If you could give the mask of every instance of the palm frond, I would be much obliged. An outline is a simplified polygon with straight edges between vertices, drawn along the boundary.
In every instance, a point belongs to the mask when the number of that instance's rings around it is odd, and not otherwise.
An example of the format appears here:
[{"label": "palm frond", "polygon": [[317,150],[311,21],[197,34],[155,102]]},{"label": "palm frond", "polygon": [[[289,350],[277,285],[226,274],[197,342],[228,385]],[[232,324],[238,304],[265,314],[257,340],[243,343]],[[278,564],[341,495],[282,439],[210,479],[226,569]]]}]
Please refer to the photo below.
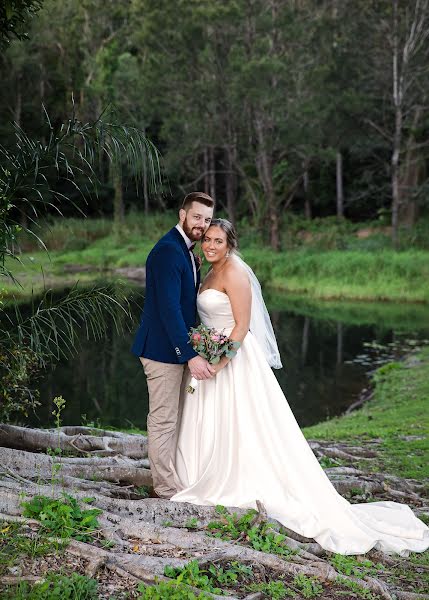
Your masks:
[{"label": "palm frond", "polygon": [[127,165],[139,189],[142,183],[145,170],[148,174],[149,192],[155,191],[161,182],[160,158],[157,149],[140,129],[117,124],[112,118],[112,112],[106,111],[94,122],[83,123],[76,117],[74,106],[71,117],[57,127],[53,126],[46,111],[46,136],[40,140],[34,140],[18,125],[14,124],[16,147],[14,151],[0,145],[0,159],[2,163],[0,171],[0,265],[4,265],[4,260],[9,248],[11,228],[16,226],[10,215],[16,208],[36,221],[41,207],[50,207],[61,213],[61,208],[66,202],[85,215],[79,203],[56,190],[55,182],[66,182],[71,185],[85,204],[87,195],[97,191],[99,166],[104,159],[114,163],[119,169],[123,163]]},{"label": "palm frond", "polygon": [[34,203],[46,203],[46,188],[56,199],[56,193],[49,184],[54,175],[57,180],[66,180],[78,186],[77,176],[83,177],[90,188],[95,189],[98,179],[96,170],[103,156],[118,165],[127,164],[138,186],[142,183],[144,165],[148,168],[150,191],[157,190],[161,177],[160,161],[157,149],[141,130],[117,124],[110,120],[101,118],[91,123],[84,123],[78,120],[73,111],[72,117],[54,129],[47,115],[47,125],[48,130],[47,141],[33,140],[15,123],[16,151],[13,153],[0,144],[0,154],[3,158],[3,177],[2,194],[6,200],[16,206],[29,195]]},{"label": "palm frond", "polygon": [[[18,259],[13,245],[21,227],[12,217],[17,208],[26,215],[33,225],[37,225],[40,207],[50,207],[61,213],[62,206],[67,202],[83,213],[81,206],[56,188],[61,180],[74,188],[80,198],[85,202],[87,193],[97,192],[99,165],[108,158],[118,169],[125,163],[132,173],[138,189],[143,180],[143,172],[148,173],[149,190],[155,190],[160,180],[160,164],[157,150],[140,129],[117,125],[106,110],[95,123],[84,123],[77,120],[74,109],[70,119],[55,129],[45,110],[47,132],[42,140],[33,140],[15,123],[16,148],[12,150],[0,145],[0,257],[0,276],[15,279],[5,263],[7,257]],[[11,312],[0,307],[0,384],[8,399],[3,412],[8,415],[19,406],[36,406],[26,381],[33,378],[35,371],[73,353],[77,348],[79,330],[83,329],[88,337],[99,339],[106,334],[109,321],[119,328],[132,323],[127,298],[116,289],[106,286],[89,289],[79,289],[76,285],[63,299],[57,300],[51,291],[46,291],[41,300],[34,299],[30,316],[24,316],[18,306]],[[19,384],[22,393],[17,394],[15,387]]]},{"label": "palm frond", "polygon": [[83,329],[87,338],[100,339],[106,335],[108,321],[112,322],[118,331],[128,328],[132,322],[128,301],[120,289],[109,286],[103,286],[81,289],[76,286],[58,301],[51,290],[46,290],[41,299],[32,301],[32,310],[30,316],[25,317],[17,304],[12,311],[2,311],[0,323],[0,345],[4,353],[19,348],[27,349],[39,357],[40,366],[44,367],[51,363],[70,356],[77,350],[79,335]]}]

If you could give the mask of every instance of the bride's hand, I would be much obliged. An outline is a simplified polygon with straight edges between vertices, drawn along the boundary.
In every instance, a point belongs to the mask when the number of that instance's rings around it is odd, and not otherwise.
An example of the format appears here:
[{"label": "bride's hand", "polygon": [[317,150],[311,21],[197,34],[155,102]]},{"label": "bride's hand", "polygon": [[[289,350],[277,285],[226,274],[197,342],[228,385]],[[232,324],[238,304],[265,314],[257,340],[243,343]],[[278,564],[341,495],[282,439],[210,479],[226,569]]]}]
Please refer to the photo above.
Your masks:
[{"label": "bride's hand", "polygon": [[229,363],[229,359],[224,356],[225,357],[222,357],[219,363],[210,366],[214,369],[214,376],[215,376]]},{"label": "bride's hand", "polygon": [[222,368],[222,367],[219,362],[218,364],[211,365],[214,371],[214,375],[215,377],[218,373]]}]

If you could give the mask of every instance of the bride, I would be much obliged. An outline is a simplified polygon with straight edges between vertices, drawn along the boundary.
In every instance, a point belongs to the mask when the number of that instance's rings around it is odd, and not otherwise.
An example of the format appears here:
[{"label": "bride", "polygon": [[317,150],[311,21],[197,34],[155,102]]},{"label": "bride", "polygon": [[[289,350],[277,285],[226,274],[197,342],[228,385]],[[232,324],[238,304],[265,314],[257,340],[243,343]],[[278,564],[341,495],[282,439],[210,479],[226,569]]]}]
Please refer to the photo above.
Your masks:
[{"label": "bride", "polygon": [[269,516],[276,519],[288,528],[308,538],[313,538],[326,550],[342,554],[363,554],[374,548],[384,552],[406,554],[410,551],[423,551],[429,547],[429,528],[416,517],[408,506],[388,501],[353,505],[337,493],[307,443],[295,419],[270,367],[281,368],[281,363],[273,330],[261,293],[259,283],[252,271],[237,255],[237,239],[233,226],[226,219],[215,219],[202,240],[202,250],[211,268],[201,287],[197,301],[198,311],[203,324],[223,331],[233,340],[242,342],[235,358],[222,358],[212,379],[200,381],[194,394],[185,396],[183,400],[176,455],[175,474],[178,491],[171,500],[202,505],[220,505],[256,509],[256,499],[263,503]]}]

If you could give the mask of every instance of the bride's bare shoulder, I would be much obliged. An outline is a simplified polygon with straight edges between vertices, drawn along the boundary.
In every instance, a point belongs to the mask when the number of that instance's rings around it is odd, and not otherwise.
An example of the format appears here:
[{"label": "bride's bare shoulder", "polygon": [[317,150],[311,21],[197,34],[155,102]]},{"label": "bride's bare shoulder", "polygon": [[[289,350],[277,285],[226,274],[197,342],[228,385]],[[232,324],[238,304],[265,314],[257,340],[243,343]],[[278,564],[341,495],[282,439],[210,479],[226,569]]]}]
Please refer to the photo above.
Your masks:
[{"label": "bride's bare shoulder", "polygon": [[248,275],[241,265],[236,261],[230,260],[225,269],[224,276],[226,287],[229,285],[248,287],[249,283]]}]

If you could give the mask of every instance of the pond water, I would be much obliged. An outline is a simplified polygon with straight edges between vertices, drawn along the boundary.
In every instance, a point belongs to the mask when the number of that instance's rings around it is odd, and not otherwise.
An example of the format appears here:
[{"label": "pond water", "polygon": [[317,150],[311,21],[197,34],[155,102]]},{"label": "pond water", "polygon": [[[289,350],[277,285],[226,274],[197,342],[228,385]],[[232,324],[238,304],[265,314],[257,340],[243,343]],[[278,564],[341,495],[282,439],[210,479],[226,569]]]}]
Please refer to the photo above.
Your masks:
[{"label": "pond water", "polygon": [[[374,368],[393,358],[399,358],[429,338],[429,317],[427,307],[414,305],[325,303],[310,303],[301,298],[275,295],[267,299],[282,358],[284,369],[274,372],[300,425],[310,425],[342,413],[359,398],[362,389],[368,385],[369,375]],[[139,362],[130,352],[134,332],[119,334],[110,322],[105,340],[95,342],[87,340],[82,332],[79,352],[71,359],[60,362],[55,369],[47,371],[39,382],[42,406],[31,419],[33,425],[53,423],[52,399],[61,394],[66,400],[66,408],[63,414],[63,424],[81,424],[90,423],[120,427],[137,427],[145,429],[148,409],[148,398],[144,374]],[[136,327],[139,317],[144,293],[140,290],[132,295]]]}]

